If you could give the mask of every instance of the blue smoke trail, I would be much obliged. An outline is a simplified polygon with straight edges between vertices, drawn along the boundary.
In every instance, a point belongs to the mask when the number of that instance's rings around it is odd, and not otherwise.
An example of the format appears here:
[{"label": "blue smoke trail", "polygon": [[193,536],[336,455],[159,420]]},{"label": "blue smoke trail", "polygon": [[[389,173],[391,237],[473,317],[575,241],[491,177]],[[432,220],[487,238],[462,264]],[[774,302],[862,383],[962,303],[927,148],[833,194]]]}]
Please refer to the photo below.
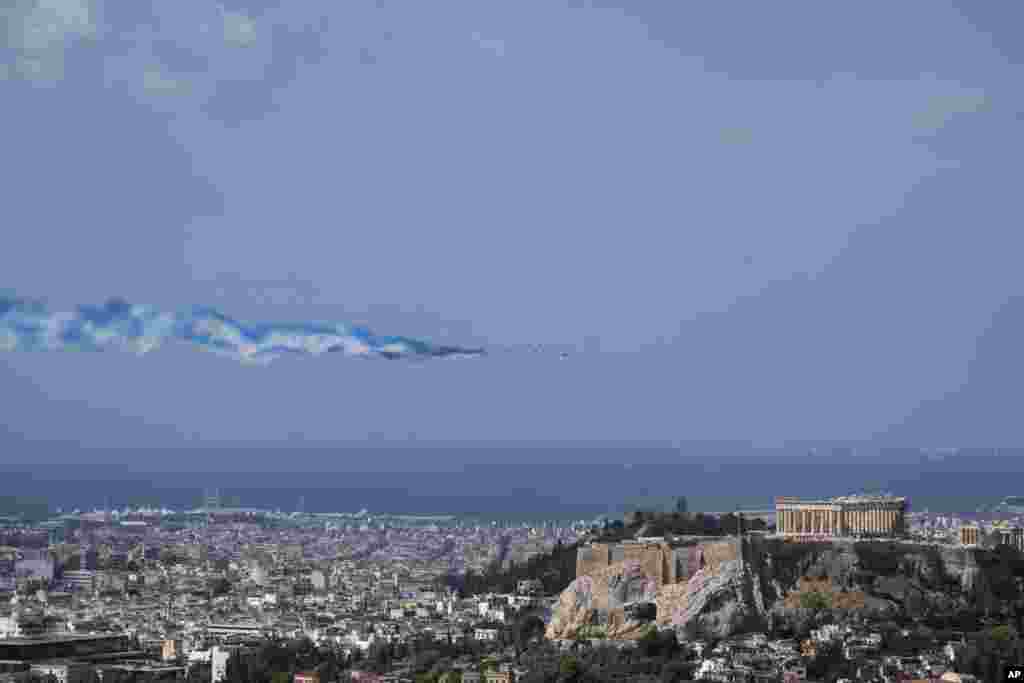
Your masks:
[{"label": "blue smoke trail", "polygon": [[131,304],[117,298],[100,306],[82,305],[73,312],[50,312],[44,304],[24,299],[0,296],[0,350],[15,351],[48,350],[80,350],[87,351],[122,350],[141,354],[157,348],[167,340],[181,341],[244,362],[266,363],[286,354],[314,355],[339,352],[352,357],[393,359],[408,358],[451,358],[483,356],[483,349],[435,345],[421,340],[397,336],[379,336],[366,329],[338,323],[244,324],[208,307],[197,306],[178,313],[163,312],[151,306]]}]

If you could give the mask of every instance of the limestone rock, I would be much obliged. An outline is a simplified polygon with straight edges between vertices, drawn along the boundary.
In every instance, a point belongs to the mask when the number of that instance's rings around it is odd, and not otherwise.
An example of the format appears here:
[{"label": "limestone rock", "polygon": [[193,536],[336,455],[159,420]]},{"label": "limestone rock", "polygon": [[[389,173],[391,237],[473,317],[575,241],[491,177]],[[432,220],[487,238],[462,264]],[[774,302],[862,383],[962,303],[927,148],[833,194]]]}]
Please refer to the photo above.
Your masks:
[{"label": "limestone rock", "polygon": [[802,594],[809,591],[826,593],[832,608],[840,611],[919,612],[926,608],[952,610],[969,604],[984,607],[1020,597],[1012,569],[1023,561],[1014,549],[987,550],[925,545],[898,541],[830,541],[794,542],[778,538],[755,537],[744,541],[742,553],[735,539],[690,540],[689,545],[642,544],[590,548],[577,566],[585,571],[563,592],[546,632],[550,638],[572,638],[586,625],[601,625],[610,638],[635,638],[643,633],[654,604],[654,622],[660,626],[676,626],[680,633],[719,637],[754,628],[762,628],[769,612],[800,610]]},{"label": "limestone rock", "polygon": [[628,618],[626,608],[629,604],[654,602],[657,591],[658,579],[645,573],[637,560],[627,560],[611,565],[590,575],[579,577],[561,594],[558,606],[546,630],[548,638],[571,638],[585,625],[596,625],[604,627],[609,637],[621,638],[639,630],[647,621]]}]

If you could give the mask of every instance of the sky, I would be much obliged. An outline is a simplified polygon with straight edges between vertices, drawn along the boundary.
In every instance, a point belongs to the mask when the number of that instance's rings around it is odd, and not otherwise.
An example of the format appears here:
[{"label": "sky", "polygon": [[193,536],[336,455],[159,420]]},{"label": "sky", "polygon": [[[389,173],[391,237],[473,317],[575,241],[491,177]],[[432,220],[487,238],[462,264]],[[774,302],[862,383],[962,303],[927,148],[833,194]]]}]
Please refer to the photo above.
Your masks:
[{"label": "sky", "polygon": [[259,368],[174,345],[149,354],[30,352],[0,353],[0,461],[93,459],[111,451],[204,450],[248,444],[282,448],[343,443],[681,443],[740,440],[771,447],[794,440],[837,440],[933,447],[1021,445],[1019,349],[1024,342],[1019,177],[1024,140],[1024,49],[1017,37],[1024,10],[1015,3],[923,1],[742,3],[614,2],[320,2],[13,0],[0,7],[0,227],[0,288],[66,310],[115,297],[168,310],[203,304],[242,320],[347,321],[379,332],[489,350],[486,357],[421,362],[368,362],[331,355],[283,359]]}]

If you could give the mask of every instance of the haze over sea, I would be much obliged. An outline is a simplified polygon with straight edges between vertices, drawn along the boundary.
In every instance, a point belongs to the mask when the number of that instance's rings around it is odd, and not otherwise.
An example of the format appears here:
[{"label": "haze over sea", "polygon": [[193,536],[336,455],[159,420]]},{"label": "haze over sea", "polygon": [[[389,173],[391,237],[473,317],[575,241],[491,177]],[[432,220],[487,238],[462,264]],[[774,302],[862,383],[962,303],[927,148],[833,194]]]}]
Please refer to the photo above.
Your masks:
[{"label": "haze over sea", "polygon": [[[199,506],[204,489],[219,488],[222,499],[244,506],[294,511],[301,497],[308,512],[354,512],[364,507],[373,513],[469,515],[504,520],[557,519],[589,519],[599,515],[619,515],[630,506],[668,506],[675,496],[686,495],[691,510],[724,511],[736,508],[771,508],[774,496],[826,497],[868,490],[884,490],[910,498],[912,510],[970,512],[1011,495],[1024,495],[1022,449],[964,449],[944,452],[914,449],[883,449],[830,444],[792,444],[776,448],[757,448],[748,444],[723,442],[692,445],[614,444],[443,445],[352,444],[333,447],[246,447],[209,449],[88,452],[64,460],[106,464],[63,464],[57,455],[45,462],[0,465],[8,496],[0,501],[4,512],[47,505],[51,510],[111,506],[163,505],[178,508]],[[226,471],[225,463],[244,464],[236,471]]]}]

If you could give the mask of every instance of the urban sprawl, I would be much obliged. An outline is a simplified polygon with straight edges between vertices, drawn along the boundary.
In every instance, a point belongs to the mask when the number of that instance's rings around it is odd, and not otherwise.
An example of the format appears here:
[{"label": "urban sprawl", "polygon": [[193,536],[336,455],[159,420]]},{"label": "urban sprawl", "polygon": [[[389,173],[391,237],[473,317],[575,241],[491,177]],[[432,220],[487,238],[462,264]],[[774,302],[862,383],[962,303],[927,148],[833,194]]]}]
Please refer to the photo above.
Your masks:
[{"label": "urban sprawl", "polygon": [[888,495],[854,495],[820,500],[777,497],[773,509],[731,513],[692,513],[681,498],[670,510],[635,510],[618,519],[508,523],[469,521],[452,516],[286,513],[222,506],[211,496],[194,510],[138,509],[79,511],[31,521],[14,515],[0,520],[0,681],[48,680],[62,683],[165,680],[294,682],[401,681],[508,683],[515,681],[832,681],[997,680],[1007,665],[1024,663],[1021,627],[1024,587],[1024,526],[1014,507],[963,515],[911,510],[905,498]]}]

